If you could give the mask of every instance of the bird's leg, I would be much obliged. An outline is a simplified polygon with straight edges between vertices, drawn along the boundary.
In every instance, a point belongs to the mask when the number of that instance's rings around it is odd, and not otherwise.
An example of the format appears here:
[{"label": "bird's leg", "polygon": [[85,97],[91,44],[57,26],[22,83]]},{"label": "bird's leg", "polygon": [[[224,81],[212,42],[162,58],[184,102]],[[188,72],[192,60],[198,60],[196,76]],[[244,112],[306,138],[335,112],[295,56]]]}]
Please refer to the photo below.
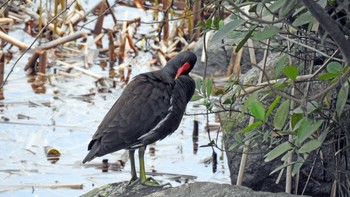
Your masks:
[{"label": "bird's leg", "polygon": [[146,147],[147,146],[141,146],[139,149],[139,155],[140,171],[140,179],[142,184],[149,186],[162,186],[164,185],[160,185],[157,181],[152,178],[146,178],[145,166],[144,161],[144,155]]},{"label": "bird's leg", "polygon": [[134,155],[135,151],[134,149],[130,149],[129,151],[129,155],[131,168],[131,180],[130,180],[128,185],[129,185],[138,180],[138,179],[135,167],[135,160]]}]

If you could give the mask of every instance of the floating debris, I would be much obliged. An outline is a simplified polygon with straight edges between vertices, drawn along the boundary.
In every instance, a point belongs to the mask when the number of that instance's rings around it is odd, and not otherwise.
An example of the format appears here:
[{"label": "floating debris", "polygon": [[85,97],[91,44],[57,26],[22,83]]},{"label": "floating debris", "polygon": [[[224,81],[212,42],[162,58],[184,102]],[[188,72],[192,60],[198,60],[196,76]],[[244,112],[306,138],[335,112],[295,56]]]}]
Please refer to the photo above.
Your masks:
[{"label": "floating debris", "polygon": [[59,150],[55,148],[53,148],[50,146],[45,146],[44,148],[47,159],[49,161],[53,164],[55,164],[60,158],[61,154]]}]

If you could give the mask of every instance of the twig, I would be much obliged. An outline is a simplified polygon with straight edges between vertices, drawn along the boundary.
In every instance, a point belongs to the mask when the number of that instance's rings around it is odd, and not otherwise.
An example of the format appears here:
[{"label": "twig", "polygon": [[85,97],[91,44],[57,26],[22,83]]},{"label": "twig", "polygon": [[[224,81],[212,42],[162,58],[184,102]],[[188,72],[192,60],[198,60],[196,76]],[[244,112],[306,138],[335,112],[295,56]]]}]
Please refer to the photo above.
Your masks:
[{"label": "twig", "polygon": [[331,59],[341,62],[346,62],[343,59],[335,58],[331,56],[310,46],[296,41],[280,34],[278,34],[278,36],[291,42],[299,45],[306,48],[316,52],[317,53],[318,53],[330,59]]}]

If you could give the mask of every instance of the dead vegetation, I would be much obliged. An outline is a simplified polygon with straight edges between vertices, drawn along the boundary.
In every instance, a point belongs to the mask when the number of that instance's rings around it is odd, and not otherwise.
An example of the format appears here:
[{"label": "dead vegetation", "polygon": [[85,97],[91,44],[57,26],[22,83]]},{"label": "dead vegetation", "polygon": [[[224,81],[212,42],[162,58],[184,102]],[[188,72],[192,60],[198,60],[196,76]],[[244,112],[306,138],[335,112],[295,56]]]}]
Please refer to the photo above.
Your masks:
[{"label": "dead vegetation", "polygon": [[[96,80],[99,90],[105,92],[110,88],[125,85],[130,79],[132,67],[127,59],[139,56],[139,51],[152,53],[154,58],[148,65],[153,66],[159,66],[163,65],[180,51],[192,48],[195,40],[199,37],[199,30],[194,30],[195,25],[201,18],[201,9],[198,3],[194,5],[181,1],[150,1],[118,1],[112,5],[103,0],[86,10],[80,1],[75,0],[69,1],[49,1],[36,5],[29,1],[1,1],[0,36],[1,41],[0,58],[0,73],[1,91],[14,66],[19,66],[16,60],[7,76],[3,76],[5,65],[16,58],[21,59],[24,53],[31,54],[24,68],[34,91],[38,93],[45,93],[47,83],[55,83],[55,78],[64,77],[78,77],[82,74],[91,76]],[[132,19],[126,20],[115,12],[113,8],[117,6],[129,6],[141,9],[145,12],[152,11],[152,21],[144,21],[138,16]],[[28,34],[34,38],[34,42],[30,43],[24,42],[12,35],[11,28],[16,25],[23,26],[23,33]],[[107,71],[105,75],[95,73],[89,69],[94,66],[98,66]],[[149,29],[141,31],[140,25],[147,25]],[[21,56],[15,57],[16,50],[23,51]],[[112,26],[105,26],[107,20]],[[1,98],[4,99],[3,92]]]}]

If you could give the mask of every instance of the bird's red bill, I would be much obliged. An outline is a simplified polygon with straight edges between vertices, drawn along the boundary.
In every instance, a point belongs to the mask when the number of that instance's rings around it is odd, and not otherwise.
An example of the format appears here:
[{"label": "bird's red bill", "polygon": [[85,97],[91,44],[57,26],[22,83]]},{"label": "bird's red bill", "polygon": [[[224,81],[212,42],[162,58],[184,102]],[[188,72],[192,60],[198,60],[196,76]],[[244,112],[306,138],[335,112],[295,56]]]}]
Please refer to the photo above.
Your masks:
[{"label": "bird's red bill", "polygon": [[187,62],[183,64],[177,71],[177,73],[175,79],[177,79],[181,74],[190,69],[191,66],[190,63]]}]

